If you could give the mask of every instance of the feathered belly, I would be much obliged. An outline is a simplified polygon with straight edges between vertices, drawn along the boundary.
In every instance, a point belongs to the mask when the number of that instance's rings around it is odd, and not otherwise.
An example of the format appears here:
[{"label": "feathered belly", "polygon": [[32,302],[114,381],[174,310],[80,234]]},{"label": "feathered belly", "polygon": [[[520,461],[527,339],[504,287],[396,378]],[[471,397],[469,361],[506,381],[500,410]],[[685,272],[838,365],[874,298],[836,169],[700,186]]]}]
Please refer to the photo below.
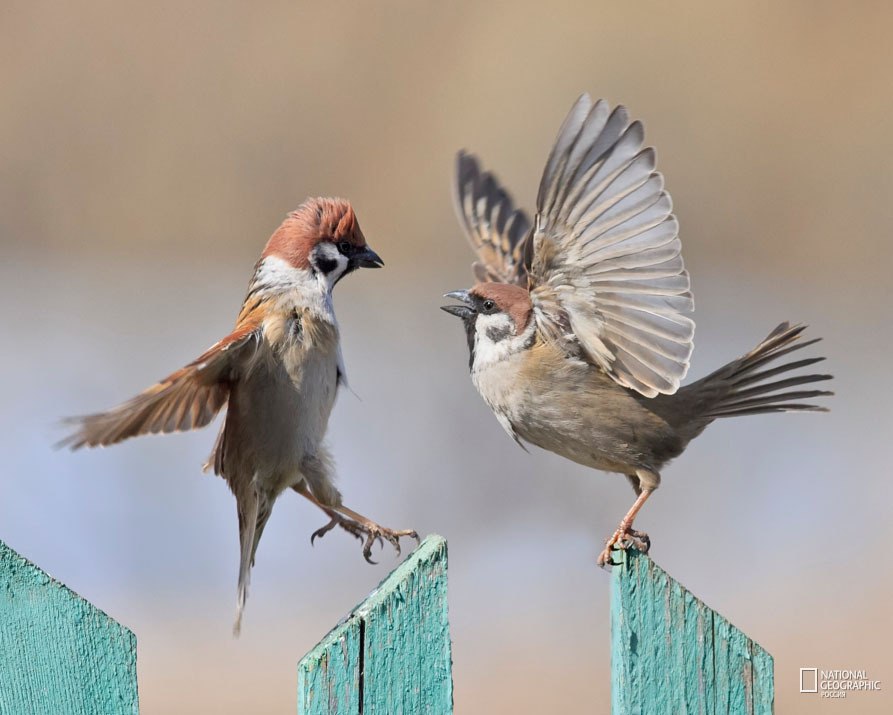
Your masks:
[{"label": "feathered belly", "polygon": [[600,416],[597,409],[576,410],[570,405],[565,405],[565,409],[553,410],[532,402],[519,409],[510,419],[518,435],[521,439],[582,465],[608,472],[633,473],[637,467],[647,466],[648,458],[637,445],[635,435],[609,419]]},{"label": "feathered belly", "polygon": [[531,379],[522,366],[512,366],[507,360],[473,376],[478,390],[503,424],[518,438],[583,465],[600,470],[630,474],[639,468],[657,468],[659,460],[658,452],[677,439],[673,430],[626,391],[592,366],[583,366],[578,363],[562,364]]},{"label": "feathered belly", "polygon": [[227,422],[226,445],[226,461],[239,464],[239,471],[248,469],[258,474],[293,475],[306,457],[316,455],[324,437],[337,390],[337,361],[335,356],[313,350],[303,351],[299,361],[272,359],[259,362],[252,371],[235,385],[231,393]]}]

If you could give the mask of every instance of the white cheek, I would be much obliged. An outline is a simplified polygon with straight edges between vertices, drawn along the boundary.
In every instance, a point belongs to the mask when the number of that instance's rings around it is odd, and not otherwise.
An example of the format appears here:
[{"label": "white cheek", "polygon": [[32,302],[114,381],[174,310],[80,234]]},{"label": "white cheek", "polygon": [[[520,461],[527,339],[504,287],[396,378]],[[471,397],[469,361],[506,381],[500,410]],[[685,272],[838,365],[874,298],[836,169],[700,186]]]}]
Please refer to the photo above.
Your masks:
[{"label": "white cheek", "polygon": [[330,292],[339,278],[343,276],[348,267],[348,258],[341,253],[332,243],[321,243],[316,250],[318,256],[326,260],[335,262],[336,267],[327,273],[318,272],[318,279],[325,289]]},{"label": "white cheek", "polygon": [[489,315],[479,315],[476,322],[473,372],[477,372],[482,369],[508,359],[512,356],[530,347],[535,340],[536,322],[531,319],[521,334],[517,334],[514,324],[510,318],[504,313]]},{"label": "white cheek", "polygon": [[500,361],[509,355],[517,349],[514,325],[508,316],[503,313],[488,315],[479,315],[476,322],[475,343],[475,366],[481,366]]}]

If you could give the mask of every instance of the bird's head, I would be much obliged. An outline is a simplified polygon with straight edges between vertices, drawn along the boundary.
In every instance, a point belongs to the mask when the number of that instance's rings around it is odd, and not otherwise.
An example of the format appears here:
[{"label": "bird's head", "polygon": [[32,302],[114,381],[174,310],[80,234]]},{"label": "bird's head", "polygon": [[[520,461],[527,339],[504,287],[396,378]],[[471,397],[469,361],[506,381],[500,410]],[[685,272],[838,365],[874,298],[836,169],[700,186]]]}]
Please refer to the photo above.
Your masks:
[{"label": "bird's head", "polygon": [[330,288],[347,274],[359,268],[377,268],[383,266],[383,261],[367,244],[353,209],[348,201],[338,198],[312,198],[307,200],[297,209],[289,214],[269,240],[262,255],[262,260],[271,258],[283,261],[291,268],[307,271],[316,275]]},{"label": "bird's head", "polygon": [[520,286],[502,283],[489,282],[479,284],[470,290],[461,290],[448,293],[444,296],[459,301],[459,305],[441,306],[443,310],[462,319],[466,332],[470,354],[470,367],[474,369],[496,362],[530,346],[533,342],[535,325],[529,292]]}]

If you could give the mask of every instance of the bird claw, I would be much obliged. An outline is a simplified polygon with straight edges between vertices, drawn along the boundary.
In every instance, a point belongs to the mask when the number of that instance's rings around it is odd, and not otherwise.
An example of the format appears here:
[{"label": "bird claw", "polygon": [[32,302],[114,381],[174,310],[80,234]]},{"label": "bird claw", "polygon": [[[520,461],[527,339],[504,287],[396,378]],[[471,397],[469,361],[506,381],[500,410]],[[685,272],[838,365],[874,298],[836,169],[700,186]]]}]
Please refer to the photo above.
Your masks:
[{"label": "bird claw", "polygon": [[316,530],[312,533],[310,538],[311,546],[314,546],[315,539],[324,537],[323,536],[327,533],[333,529],[337,525],[339,525],[339,520],[333,517],[329,522],[322,527]]},{"label": "bird claw", "polygon": [[363,543],[362,552],[365,560],[372,565],[378,563],[372,559],[372,546],[377,542],[382,550],[386,541],[393,546],[398,556],[401,555],[400,537],[410,537],[420,542],[417,532],[413,530],[392,530],[381,526],[371,521],[356,521],[341,515],[336,512],[331,515],[331,520],[322,527],[313,532],[311,536],[311,546],[316,538],[320,538],[337,526],[343,529]]},{"label": "bird claw", "polygon": [[627,548],[632,547],[641,553],[646,554],[650,551],[651,545],[651,539],[647,533],[635,530],[631,528],[627,530]]},{"label": "bird claw", "polygon": [[410,537],[419,542],[418,534],[413,530],[392,530],[381,526],[373,522],[369,522],[362,525],[367,535],[363,548],[363,555],[365,560],[369,563],[373,565],[377,563],[371,557],[371,553],[372,545],[377,541],[383,550],[385,541],[392,545],[396,552],[397,556],[401,556],[401,548],[399,539],[402,537]]},{"label": "bird claw", "polygon": [[635,530],[630,527],[620,527],[614,533],[607,541],[604,549],[600,554],[597,560],[598,566],[603,568],[607,566],[617,566],[621,563],[613,560],[613,552],[633,548],[644,554],[649,553],[651,546],[651,540],[647,533]]}]

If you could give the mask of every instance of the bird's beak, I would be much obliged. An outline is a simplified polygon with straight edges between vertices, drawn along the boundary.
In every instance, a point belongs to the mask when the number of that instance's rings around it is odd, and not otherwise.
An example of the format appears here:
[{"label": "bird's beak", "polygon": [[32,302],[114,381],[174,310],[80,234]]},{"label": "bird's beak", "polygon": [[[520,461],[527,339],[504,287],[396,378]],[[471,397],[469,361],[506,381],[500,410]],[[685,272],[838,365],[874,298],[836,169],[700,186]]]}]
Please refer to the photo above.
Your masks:
[{"label": "bird's beak", "polygon": [[354,265],[355,267],[368,268],[381,268],[384,264],[381,258],[370,248],[367,245],[363,250],[353,255],[350,260]]},{"label": "bird's beak", "polygon": [[441,309],[464,320],[468,320],[475,316],[476,312],[473,308],[473,303],[468,290],[459,290],[444,294],[444,298],[450,298],[462,302],[464,305],[451,305],[441,306]]}]

